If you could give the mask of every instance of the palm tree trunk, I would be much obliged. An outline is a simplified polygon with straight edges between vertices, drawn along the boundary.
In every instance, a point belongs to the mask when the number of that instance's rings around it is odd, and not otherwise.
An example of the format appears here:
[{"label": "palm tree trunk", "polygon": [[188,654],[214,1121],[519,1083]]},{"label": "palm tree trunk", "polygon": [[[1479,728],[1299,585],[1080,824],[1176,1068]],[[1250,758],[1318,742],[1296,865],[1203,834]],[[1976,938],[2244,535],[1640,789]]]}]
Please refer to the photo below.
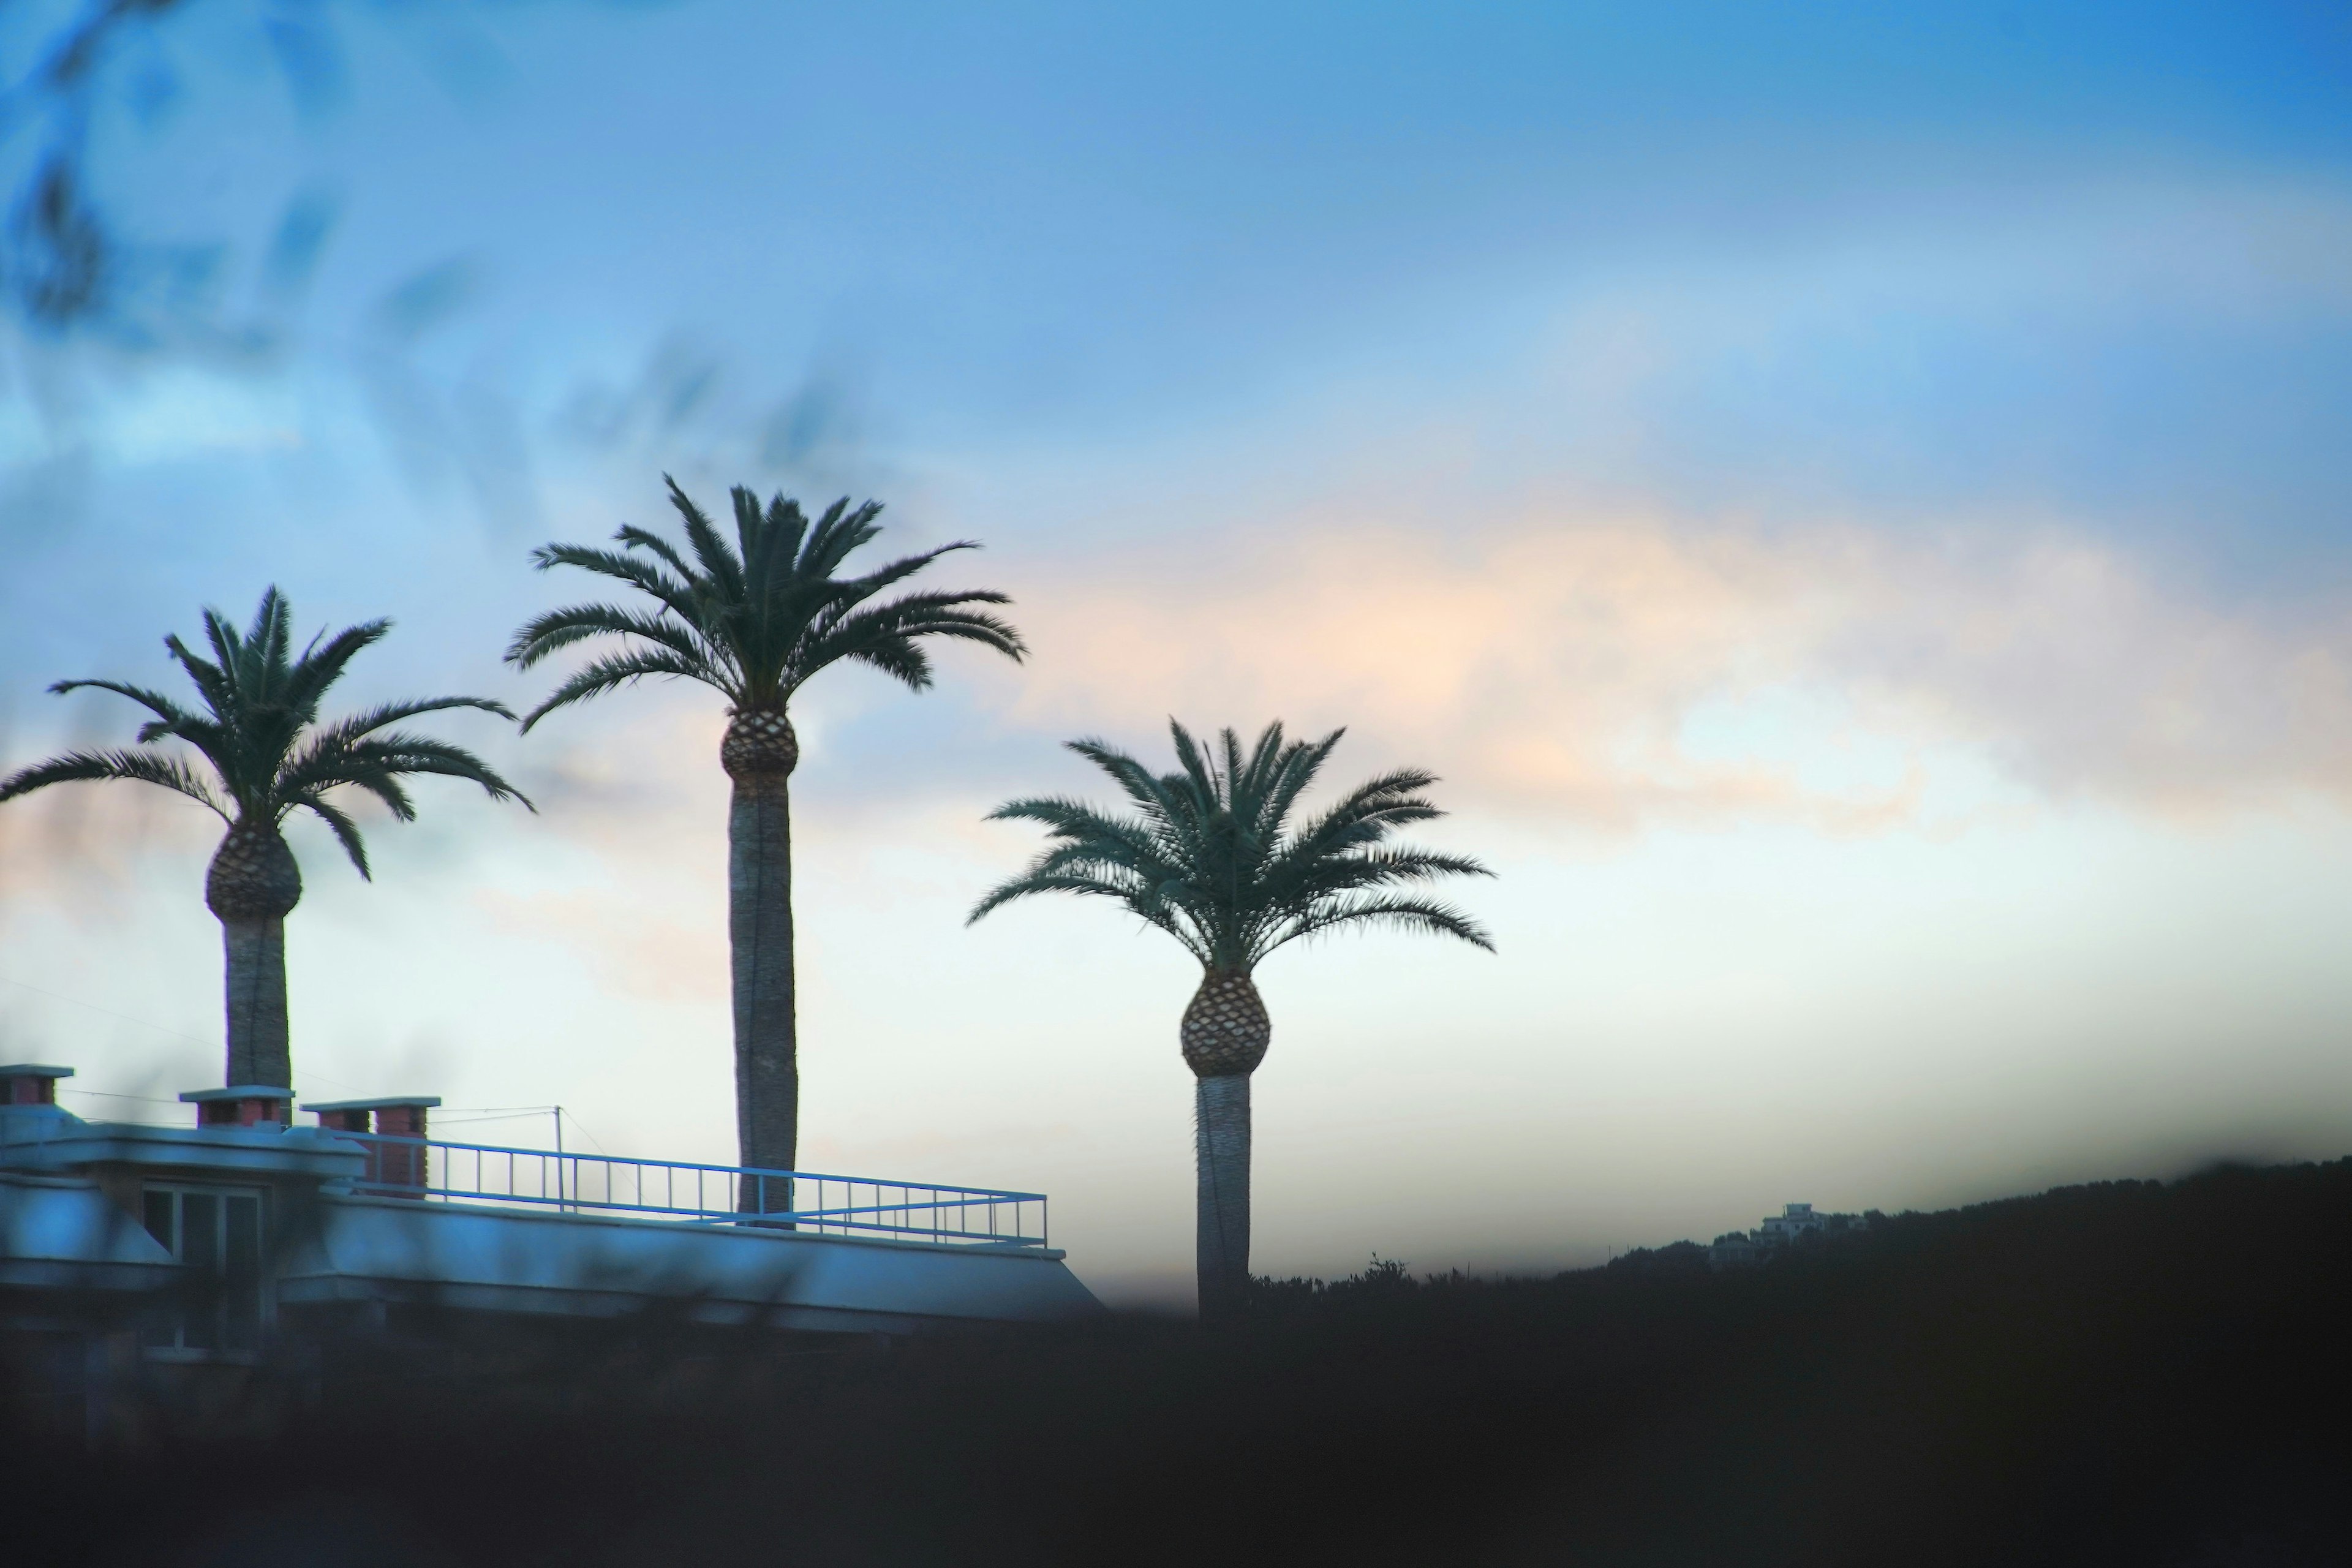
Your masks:
[{"label": "palm tree trunk", "polygon": [[299,868],[274,821],[239,820],[225,837],[208,869],[205,902],[222,923],[224,934],[226,1039],[226,1084],[291,1088],[290,1049],[284,949],[284,918],[297,905],[302,889]]},{"label": "palm tree trunk", "polygon": [[224,921],[227,1041],[225,1084],[291,1087],[290,1046],[282,919]]},{"label": "palm tree trunk", "polygon": [[1197,1079],[1195,1118],[1197,1184],[1196,1258],[1200,1310],[1204,1319],[1223,1316],[1239,1301],[1248,1285],[1250,1239],[1251,1075],[1243,1073]]},{"label": "palm tree trunk", "polygon": [[[796,1161],[798,1093],[788,780],[797,755],[796,739],[780,710],[751,710],[737,714],[722,744],[722,762],[734,782],[730,817],[730,925],[740,1161],[745,1166],[790,1171]],[[742,1212],[776,1212],[792,1207],[790,1182],[746,1180],[736,1205]]]},{"label": "palm tree trunk", "polygon": [[1250,1234],[1251,1078],[1270,1045],[1270,1017],[1250,973],[1237,969],[1209,969],[1188,1005],[1179,1031],[1182,1055],[1196,1077],[1196,1162],[1197,1180],[1196,1259],[1200,1309],[1204,1317],[1222,1316],[1239,1302],[1248,1286]]}]

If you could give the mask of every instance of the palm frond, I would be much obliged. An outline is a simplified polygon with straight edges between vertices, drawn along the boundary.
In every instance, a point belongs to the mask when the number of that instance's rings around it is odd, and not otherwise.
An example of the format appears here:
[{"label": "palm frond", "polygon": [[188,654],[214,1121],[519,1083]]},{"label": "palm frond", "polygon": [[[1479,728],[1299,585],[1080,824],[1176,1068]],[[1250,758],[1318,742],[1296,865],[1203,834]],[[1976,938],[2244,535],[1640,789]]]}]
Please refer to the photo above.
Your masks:
[{"label": "palm frond", "polygon": [[1056,873],[1024,873],[999,885],[980,901],[966,921],[969,925],[997,907],[1019,898],[1058,892],[1108,898],[1123,902],[1131,902],[1136,891],[1129,879],[1108,874],[1094,874],[1075,871]]},{"label": "palm frond", "polygon": [[931,662],[916,639],[926,637],[975,642],[1019,660],[1026,649],[1009,624],[994,616],[940,612],[896,632],[861,626],[856,616],[844,623],[834,635],[813,647],[800,664],[799,682],[829,665],[845,659],[880,669],[919,691],[931,684]]},{"label": "palm frond", "polygon": [[[234,625],[209,606],[200,613],[207,639],[219,668],[225,672],[236,667],[247,639],[240,637]],[[255,620],[253,637],[257,639],[266,634],[268,624],[278,596],[274,587],[266,590]]]},{"label": "palm frond", "polygon": [[1113,900],[1149,924],[1164,931],[1205,965],[1213,960],[1210,947],[1162,900],[1153,897],[1150,889],[1114,877],[1072,872],[1068,873],[1027,873],[1007,880],[984,897],[968,916],[967,926],[1002,905],[1021,898],[1056,892]]},{"label": "palm frond", "polygon": [[1450,877],[1493,874],[1470,858],[1387,842],[1400,826],[1440,815],[1419,792],[1434,780],[1423,770],[1394,770],[1360,784],[1296,833],[1286,831],[1289,819],[1340,738],[1340,731],[1312,742],[1290,741],[1277,722],[1247,745],[1231,728],[1217,731],[1206,743],[1171,719],[1169,734],[1178,770],[1157,774],[1134,757],[1097,739],[1069,742],[1069,749],[1103,769],[1126,794],[1134,814],[1114,815],[1072,798],[1034,797],[1009,802],[990,814],[991,820],[1028,820],[1045,828],[1049,846],[1022,874],[992,890],[973,910],[973,919],[1032,892],[1065,891],[1112,898],[1177,937],[1207,968],[1244,972],[1290,941],[1345,925],[1380,925],[1455,937],[1491,948],[1491,938],[1466,916],[1448,905],[1390,889]]},{"label": "palm frond", "polygon": [[295,809],[310,809],[327,822],[363,876],[369,874],[364,851],[349,814],[321,795],[345,786],[373,794],[397,819],[413,819],[415,807],[400,780],[410,775],[435,774],[472,780],[497,799],[530,800],[478,757],[463,748],[390,727],[425,713],[469,708],[513,720],[511,710],[488,698],[452,696],[381,704],[325,725],[316,722],[320,701],[357,654],[386,636],[391,623],[381,618],[318,636],[294,655],[291,603],[275,587],[266,590],[249,626],[242,630],[214,608],[202,612],[205,639],[215,658],[207,660],[175,636],[165,637],[166,649],[194,685],[207,712],[196,713],[144,687],[107,680],[64,681],[52,689],[63,692],[91,686],[130,697],[155,715],[138,731],[141,748],[168,736],[184,742],[209,762],[216,777],[208,780],[177,756],[146,750],[72,752],[24,771],[6,781],[1,800],[63,781],[127,779],[171,788],[234,822],[259,817],[277,823]]},{"label": "palm frond", "polygon": [[655,564],[625,553],[590,546],[551,543],[533,549],[530,558],[536,570],[546,571],[560,565],[572,566],[631,584],[688,620],[695,617],[701,596],[699,578],[666,542],[642,530],[625,525],[614,537],[633,547],[653,551],[677,574],[673,577]]},{"label": "palm frond", "polygon": [[[1204,816],[1213,812],[1223,793],[1210,756],[1183,726],[1171,719],[1170,724],[1171,735],[1181,772],[1181,780],[1173,779],[1170,781],[1188,789],[1195,810]],[[1226,736],[1230,740],[1232,732],[1227,730]]]},{"label": "palm frond", "polygon": [[779,494],[764,511],[754,490],[740,485],[730,488],[730,496],[737,535],[738,556],[742,565],[743,588],[740,597],[753,619],[764,621],[771,617],[778,595],[791,581],[798,540],[804,521],[797,505]]},{"label": "palm frond", "polygon": [[1384,896],[1337,901],[1301,915],[1283,927],[1257,953],[1259,959],[1288,942],[1350,924],[1385,925],[1419,933],[1453,936],[1493,952],[1496,944],[1486,931],[1460,910],[1437,901],[1406,897]]},{"label": "palm frond", "polygon": [[916,594],[861,609],[820,616],[815,628],[821,637],[855,637],[869,635],[911,637],[940,637],[978,642],[1018,661],[1029,651],[1017,630],[1002,617],[964,607],[974,604],[1009,604],[1006,595],[985,591]]},{"label": "palm frond", "polygon": [[1181,856],[1171,854],[1167,836],[1148,819],[1115,817],[1077,802],[1051,797],[1039,797],[1006,803],[989,814],[987,820],[1028,820],[1041,823],[1058,845],[1130,867],[1161,883],[1183,879],[1187,871]]},{"label": "palm frond", "polygon": [[312,795],[298,802],[299,806],[311,812],[326,823],[363,879],[372,881],[372,872],[366,858],[364,844],[356,823],[338,807]]},{"label": "palm frond", "polygon": [[733,701],[740,702],[740,691],[726,684],[703,664],[685,660],[671,653],[645,650],[602,658],[581,668],[562,682],[553,693],[523,717],[520,728],[526,732],[551,711],[650,677],[677,677],[698,681],[721,691]]},{"label": "palm frond", "polygon": [[380,618],[348,627],[315,645],[289,667],[273,661],[273,667],[281,672],[286,687],[278,700],[308,720],[315,715],[326,691],[342,676],[352,658],[389,634],[393,623],[387,618]]},{"label": "palm frond", "polygon": [[786,563],[798,563],[809,522],[796,500],[779,493],[772,498],[762,519],[762,532],[769,547]]},{"label": "palm frond", "polygon": [[[860,602],[926,568],[943,555],[955,552],[982,548],[976,541],[957,541],[918,554],[896,560],[862,577],[844,580],[840,585],[845,598],[851,603]],[[1009,598],[1000,593],[942,595],[953,602],[980,601],[1009,604]]]},{"label": "palm frond", "polygon": [[1278,836],[1304,793],[1319,775],[1322,766],[1345,733],[1344,729],[1336,730],[1319,740],[1290,746],[1277,758],[1271,776],[1260,795],[1259,815],[1262,829],[1271,839]]},{"label": "palm frond", "polygon": [[519,629],[507,650],[507,659],[523,668],[563,649],[617,637],[626,651],[580,669],[524,721],[526,729],[546,713],[650,674],[684,675],[718,688],[738,707],[783,703],[819,670],[844,660],[868,664],[919,691],[934,679],[930,658],[922,644],[936,638],[978,643],[1018,659],[1026,648],[1011,623],[976,607],[1010,602],[993,591],[914,594],[886,604],[868,604],[875,595],[970,542],[961,542],[890,563],[864,577],[838,576],[844,559],[877,536],[879,503],[838,500],[812,523],[796,501],[779,494],[762,507],[753,490],[738,486],[730,492],[736,540],[731,545],[710,517],[666,475],[668,496],[686,534],[686,550],[646,530],[625,526],[616,536],[626,552],[550,543],[532,553],[538,566],[572,565],[630,584],[661,605],[667,615],[640,616],[611,605],[579,605],[541,616]]},{"label": "palm frond", "polygon": [[[236,708],[236,694],[226,664],[216,665],[202,658],[187,647],[176,635],[167,635],[163,640],[167,650],[195,687],[208,708],[215,716],[225,718]],[[216,616],[207,609],[207,630],[214,630]]]},{"label": "palm frond", "polygon": [[165,697],[149,689],[126,683],[97,679],[58,680],[47,689],[52,693],[61,695],[83,689],[101,689],[127,697],[142,704],[156,714],[161,722],[174,727],[199,722],[195,716]]},{"label": "palm frond", "polygon": [[1456,876],[1492,877],[1492,870],[1475,859],[1405,847],[1370,849],[1308,861],[1280,861],[1267,867],[1263,879],[1271,906],[1292,907],[1359,890],[1436,880]]},{"label": "palm frond", "polygon": [[364,765],[346,761],[342,766],[319,766],[308,771],[310,776],[303,783],[282,788],[277,801],[282,813],[316,802],[326,790],[349,787],[374,795],[396,821],[408,822],[415,819],[415,803],[401,782],[401,770],[381,766]]},{"label": "palm frond", "polygon": [[845,496],[828,507],[810,530],[799,552],[796,568],[799,574],[831,579],[849,554],[878,535],[880,531],[875,521],[883,509],[880,503],[869,500],[852,509]]},{"label": "palm frond", "polygon": [[842,658],[871,668],[899,681],[910,690],[920,692],[933,684],[933,666],[929,655],[913,639],[899,637],[877,638],[824,662],[826,666]]},{"label": "palm frond", "polygon": [[705,662],[720,670],[729,667],[725,650],[713,646],[696,626],[680,618],[656,615],[648,616],[608,604],[585,604],[552,610],[534,618],[517,632],[505,656],[506,661],[526,669],[548,655],[593,637],[606,636],[638,638],[667,649],[684,659]]},{"label": "palm frond", "polygon": [[273,584],[266,589],[245,639],[244,653],[268,668],[282,669],[290,662],[292,634],[292,613],[289,600]]},{"label": "palm frond", "polygon": [[426,712],[460,710],[487,711],[513,722],[517,718],[510,709],[498,700],[468,696],[452,696],[383,704],[312,731],[304,742],[303,752],[309,753],[341,746],[392,725]]},{"label": "palm frond", "polygon": [[[534,810],[529,798],[470,750],[432,738],[395,732],[355,740],[307,759],[289,771],[279,781],[281,796],[289,799],[348,783],[383,794],[384,786],[402,776],[422,774],[459,778],[477,784],[495,800],[514,800]],[[395,814],[405,819],[410,814],[395,806]]]},{"label": "palm frond", "polygon": [[[614,539],[629,548],[646,551],[677,574],[673,586],[683,595],[686,585],[698,582],[698,575],[674,546],[658,535],[632,524],[625,524],[616,531]],[[534,554],[536,558],[573,547],[551,546]],[[541,561],[541,565],[557,563],[552,561]],[[626,562],[629,558],[624,556],[615,558]]]},{"label": "palm frond", "polygon": [[59,783],[117,780],[148,783],[174,791],[198,802],[229,821],[231,813],[210,784],[176,759],[157,752],[127,750],[71,752],[27,767],[0,782],[0,803]]},{"label": "palm frond", "polygon": [[1402,769],[1378,776],[1356,787],[1337,803],[1304,825],[1296,832],[1286,852],[1304,858],[1322,856],[1345,848],[1377,842],[1395,828],[1414,822],[1437,819],[1445,814],[1417,794],[1438,781],[1436,775],[1424,770]]},{"label": "palm frond", "polygon": [[1098,739],[1083,738],[1066,743],[1066,748],[1098,766],[1150,817],[1163,816],[1168,805],[1161,781],[1139,760]]},{"label": "palm frond", "polygon": [[674,508],[679,512],[689,543],[701,572],[722,597],[730,602],[741,602],[745,587],[741,561],[708,517],[682,490],[668,475],[664,476]]}]

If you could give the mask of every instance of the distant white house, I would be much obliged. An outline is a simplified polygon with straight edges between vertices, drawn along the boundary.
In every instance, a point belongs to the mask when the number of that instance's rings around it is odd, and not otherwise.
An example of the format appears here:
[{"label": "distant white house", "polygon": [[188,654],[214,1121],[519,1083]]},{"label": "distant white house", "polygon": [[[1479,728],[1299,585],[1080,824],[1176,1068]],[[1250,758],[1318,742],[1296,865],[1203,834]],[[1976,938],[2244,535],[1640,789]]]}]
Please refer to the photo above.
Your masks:
[{"label": "distant white house", "polygon": [[1718,1237],[1707,1250],[1710,1267],[1717,1270],[1754,1266],[1768,1260],[1777,1251],[1810,1237],[1845,1234],[1864,1229],[1869,1222],[1863,1215],[1817,1213],[1811,1204],[1786,1204],[1781,1215],[1765,1217],[1759,1228],[1746,1233],[1733,1232]]}]

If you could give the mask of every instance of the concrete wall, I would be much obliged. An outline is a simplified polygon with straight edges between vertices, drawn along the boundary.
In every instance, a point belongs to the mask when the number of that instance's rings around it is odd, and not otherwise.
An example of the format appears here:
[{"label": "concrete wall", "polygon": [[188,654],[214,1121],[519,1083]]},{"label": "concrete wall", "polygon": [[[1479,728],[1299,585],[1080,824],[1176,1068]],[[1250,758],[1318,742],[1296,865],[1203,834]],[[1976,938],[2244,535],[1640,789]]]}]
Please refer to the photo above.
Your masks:
[{"label": "concrete wall", "polygon": [[0,1284],[53,1289],[142,1289],[162,1287],[176,1268],[167,1252],[90,1180],[0,1173]]},{"label": "concrete wall", "polygon": [[689,1300],[698,1318],[723,1321],[761,1318],[787,1328],[904,1332],[953,1321],[1052,1321],[1099,1312],[1099,1305],[1055,1252],[845,1237],[770,1229],[352,1196],[322,1199],[311,1234],[291,1237],[279,1264],[279,1301],[290,1305],[337,1300],[430,1300],[451,1308],[602,1315],[635,1310],[656,1300]]}]

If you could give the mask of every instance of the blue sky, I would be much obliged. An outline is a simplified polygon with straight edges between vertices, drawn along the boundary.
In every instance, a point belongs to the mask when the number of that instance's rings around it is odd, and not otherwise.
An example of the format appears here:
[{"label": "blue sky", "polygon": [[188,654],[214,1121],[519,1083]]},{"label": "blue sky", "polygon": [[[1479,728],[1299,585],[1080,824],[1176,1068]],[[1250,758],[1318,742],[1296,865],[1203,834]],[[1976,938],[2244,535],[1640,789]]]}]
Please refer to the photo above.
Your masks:
[{"label": "blue sky", "polygon": [[[159,635],[280,582],[307,618],[401,623],[351,700],[431,688],[532,696],[495,658],[512,625],[566,589],[524,568],[529,545],[660,517],[658,478],[881,496],[898,544],[985,539],[947,574],[1014,591],[1038,657],[1021,670],[958,659],[919,700],[847,671],[809,694],[802,802],[813,1146],[838,1163],[1049,1187],[1065,1205],[1079,1266],[1140,1281],[1187,1258],[1181,963],[1086,910],[1009,911],[966,933],[959,911],[1028,846],[975,819],[1006,793],[1085,784],[1053,743],[1090,730],[1148,745],[1160,719],[1349,727],[1349,768],[1425,762],[1461,810],[1438,836],[1496,858],[1499,960],[1381,940],[1277,960],[1276,1051],[1261,1086],[1263,1268],[1342,1268],[1369,1252],[1501,1265],[1727,1227],[1791,1196],[1851,1206],[1953,1201],[2056,1178],[2158,1172],[2223,1151],[2337,1154],[2352,1096],[2336,946],[2352,852],[2352,24],[2315,6],[1186,8],[531,5],[337,13],[341,92],[298,101],[249,10],[223,0],[125,58],[95,145],[110,198],[152,238],[226,242],[219,319],[278,326],[269,354],[12,331],[0,367],[0,763],[128,727],[98,699],[42,696],[60,675],[159,676]],[[726,1132],[716,713],[692,691],[645,690],[518,740],[465,727],[545,799],[532,820],[444,791],[416,827],[377,831],[378,884],[362,888],[311,845],[294,942],[298,1060],[347,1082],[488,1105],[562,1099],[617,1146],[721,1154]],[[200,824],[157,802],[59,796],[0,815],[0,1036],[126,1092],[207,1081],[217,1015]],[[298,196],[335,216],[299,299],[263,287],[268,236]],[[1368,1196],[1399,1156],[1429,1173],[1426,1207]],[[178,96],[142,119],[132,89],[169,63]],[[658,1106],[630,1087],[649,1060],[681,1075]]]}]

